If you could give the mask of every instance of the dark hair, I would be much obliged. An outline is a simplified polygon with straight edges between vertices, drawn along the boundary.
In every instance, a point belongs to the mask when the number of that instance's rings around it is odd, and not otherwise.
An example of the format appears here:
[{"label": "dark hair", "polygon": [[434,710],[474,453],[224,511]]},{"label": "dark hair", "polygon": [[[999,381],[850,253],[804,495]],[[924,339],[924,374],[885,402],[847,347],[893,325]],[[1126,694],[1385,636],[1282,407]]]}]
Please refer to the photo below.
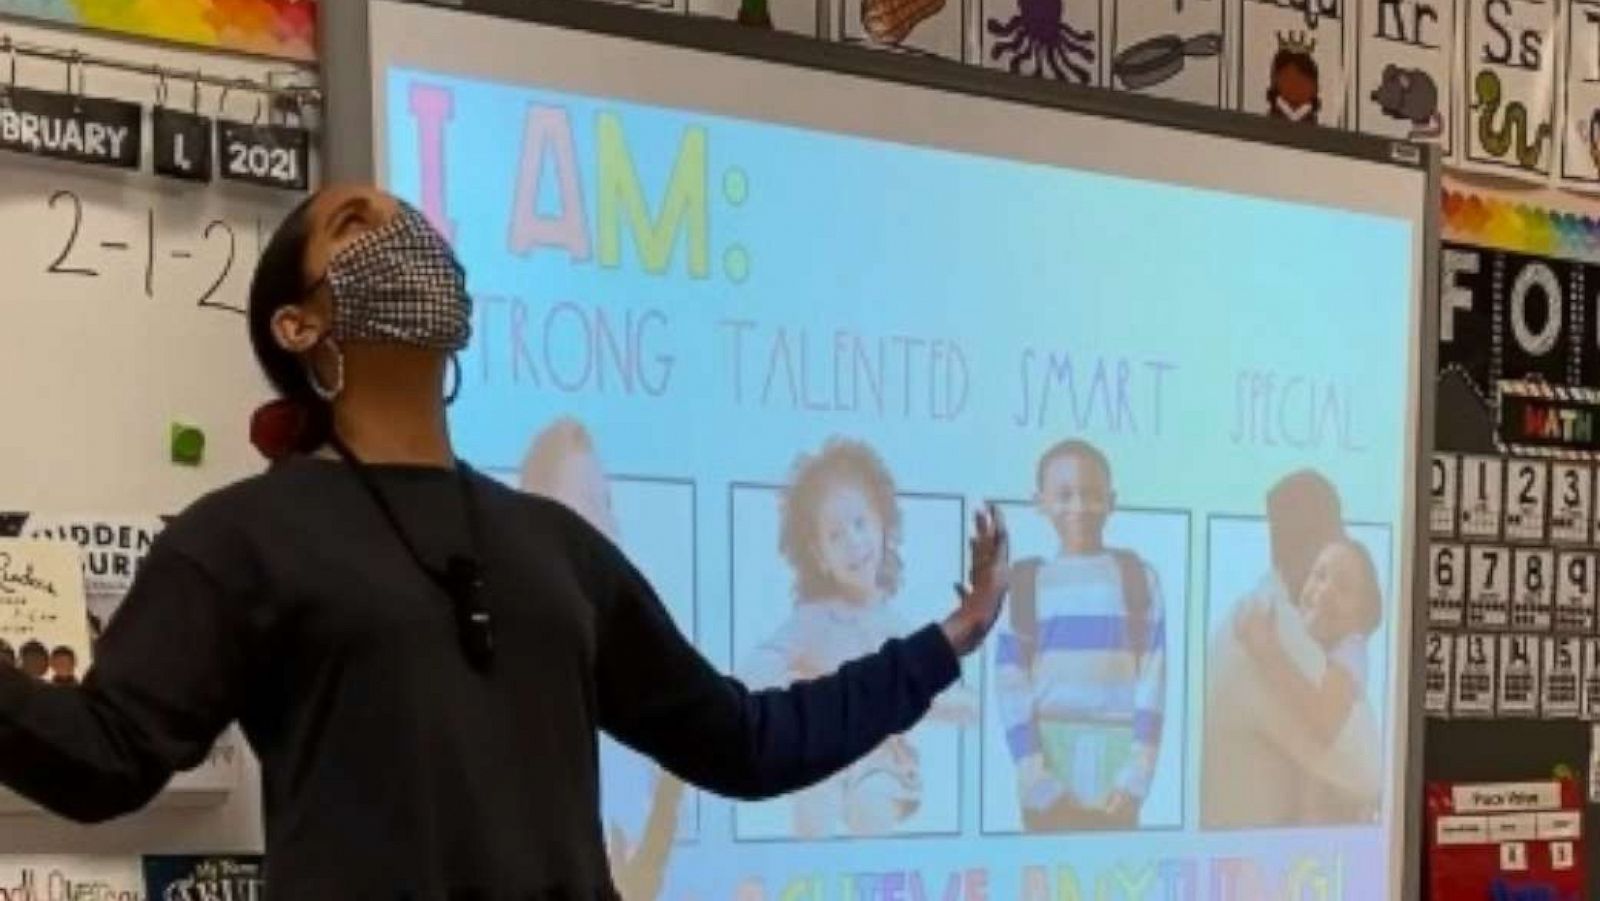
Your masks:
[{"label": "dark hair", "polygon": [[1312,470],[1301,470],[1284,477],[1269,491],[1266,503],[1272,564],[1288,590],[1292,603],[1297,601],[1317,557],[1328,545],[1345,538],[1342,517],[1342,507],[1337,491],[1325,477]]},{"label": "dark hair", "polygon": [[48,656],[48,650],[42,643],[36,640],[30,640],[21,646],[20,653],[23,657],[31,654]]},{"label": "dark hair", "polygon": [[304,416],[293,440],[293,451],[310,452],[325,443],[331,428],[331,408],[313,389],[303,361],[278,343],[272,332],[272,318],[281,308],[304,301],[308,286],[304,262],[311,235],[309,213],[316,195],[312,195],[295,207],[278,226],[262,252],[251,283],[248,308],[249,336],[255,356],[267,380],[283,399],[295,405]]},{"label": "dark hair", "polygon": [[1108,488],[1112,485],[1112,476],[1109,462],[1104,453],[1091,443],[1078,439],[1068,439],[1056,443],[1046,450],[1040,458],[1036,468],[1036,488],[1042,489],[1046,473],[1050,465],[1056,460],[1071,457],[1077,457],[1096,466],[1100,471]]},{"label": "dark hair", "polygon": [[76,654],[71,647],[63,645],[55,648],[51,653],[52,657],[62,656],[76,660]]},{"label": "dark hair", "polygon": [[818,517],[828,491],[843,484],[860,487],[883,523],[883,546],[876,583],[888,595],[899,590],[902,565],[899,549],[902,533],[902,519],[893,479],[882,459],[867,445],[858,441],[833,438],[815,455],[803,454],[797,459],[790,482],[784,492],[781,507],[780,550],[795,572],[795,597],[801,601],[825,599],[840,589],[822,565]]}]

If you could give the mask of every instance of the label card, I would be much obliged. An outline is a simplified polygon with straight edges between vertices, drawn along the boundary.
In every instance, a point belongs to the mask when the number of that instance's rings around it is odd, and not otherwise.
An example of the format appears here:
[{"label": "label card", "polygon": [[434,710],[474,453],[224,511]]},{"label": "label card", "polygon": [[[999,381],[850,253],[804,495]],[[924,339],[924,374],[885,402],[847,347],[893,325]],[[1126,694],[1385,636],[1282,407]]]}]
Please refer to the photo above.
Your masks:
[{"label": "label card", "polygon": [[1509,624],[1509,611],[1512,580],[1511,552],[1508,548],[1491,546],[1472,546],[1469,551],[1467,624],[1474,627],[1503,628]]},{"label": "label card", "polygon": [[1511,613],[1511,628],[1544,631],[1550,630],[1554,603],[1555,568],[1553,551],[1546,549],[1516,551],[1514,555],[1515,572]]},{"label": "label card", "polygon": [[1551,870],[1572,870],[1575,865],[1573,843],[1568,841],[1552,842],[1549,847],[1551,862]]},{"label": "label card", "polygon": [[1589,541],[1592,504],[1593,471],[1587,464],[1557,463],[1552,466],[1551,507],[1549,537],[1552,542],[1564,544],[1585,544]]},{"label": "label card", "polygon": [[222,174],[224,179],[295,191],[305,191],[309,185],[310,147],[309,133],[303,128],[272,125],[250,125],[229,121],[219,122]]},{"label": "label card", "polygon": [[1435,454],[1431,466],[1431,499],[1430,528],[1433,535],[1440,536],[1452,536],[1456,533],[1457,505],[1457,492],[1460,466],[1458,457],[1446,454]]},{"label": "label card", "polygon": [[[1600,720],[1600,638],[1583,638],[1583,694],[1580,715],[1586,720]],[[1595,782],[1595,787],[1600,789],[1600,782]]]},{"label": "label card", "polygon": [[[1480,634],[1463,634],[1456,636],[1455,665],[1452,711],[1455,716],[1492,716],[1494,711],[1495,689],[1494,678],[1497,647],[1493,636]],[[1595,697],[1600,702],[1600,692]]]},{"label": "label card", "polygon": [[152,111],[152,145],[153,167],[156,173],[165,177],[194,182],[210,182],[213,176],[213,120],[205,116],[159,107]]},{"label": "label card", "polygon": [[1507,541],[1538,542],[1544,539],[1547,509],[1549,466],[1543,461],[1521,459],[1510,461],[1506,494],[1505,537]]},{"label": "label card", "polygon": [[1448,716],[1451,706],[1450,685],[1455,644],[1449,635],[1437,632],[1429,632],[1426,637],[1425,712],[1428,716],[1441,717]]},{"label": "label card", "polygon": [[1431,625],[1450,626],[1460,626],[1463,622],[1466,595],[1467,569],[1466,564],[1467,554],[1465,546],[1449,544],[1435,544],[1430,547],[1429,594],[1428,620]]},{"label": "label card", "polygon": [[1508,842],[1500,845],[1500,870],[1507,872],[1522,872],[1528,869],[1526,844],[1521,842]]},{"label": "label card", "polygon": [[1578,716],[1581,708],[1580,697],[1583,646],[1582,639],[1575,636],[1545,637],[1542,653],[1541,712],[1543,717],[1553,719],[1570,719]]},{"label": "label card", "polygon": [[1554,628],[1558,631],[1580,634],[1589,634],[1595,631],[1596,601],[1597,558],[1594,553],[1564,552],[1557,557],[1557,589]]},{"label": "label card", "polygon": [[1500,535],[1503,507],[1504,460],[1496,457],[1465,457],[1462,461],[1459,513],[1461,525],[1460,533],[1463,537],[1496,538]]},{"label": "label card", "polygon": [[142,150],[143,107],[136,103],[10,86],[0,90],[0,150],[31,154],[80,163],[136,170],[140,165]]},{"label": "label card", "polygon": [[1510,634],[1500,636],[1500,662],[1496,684],[1496,705],[1500,716],[1533,716],[1537,714],[1540,695],[1538,683],[1540,639],[1535,636]]}]

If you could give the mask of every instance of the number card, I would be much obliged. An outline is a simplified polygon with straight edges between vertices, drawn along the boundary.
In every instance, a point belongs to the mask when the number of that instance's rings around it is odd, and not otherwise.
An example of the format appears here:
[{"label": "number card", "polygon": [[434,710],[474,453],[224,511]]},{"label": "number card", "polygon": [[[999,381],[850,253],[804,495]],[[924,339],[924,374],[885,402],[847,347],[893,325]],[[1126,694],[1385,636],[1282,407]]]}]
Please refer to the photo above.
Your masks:
[{"label": "number card", "polygon": [[1494,636],[1479,634],[1456,635],[1452,712],[1458,716],[1491,716],[1494,711],[1495,689],[1494,683],[1496,648]]},{"label": "number card", "polygon": [[1557,557],[1557,590],[1554,627],[1559,632],[1589,634],[1595,630],[1596,616],[1596,594],[1597,558],[1594,553],[1566,552]]},{"label": "number card", "polygon": [[1583,638],[1583,691],[1580,715],[1587,720],[1600,720],[1600,638]]},{"label": "number card", "polygon": [[305,129],[279,125],[251,125],[223,120],[219,125],[219,141],[222,153],[222,175],[224,179],[296,191],[304,191],[308,188],[310,163],[309,134]]},{"label": "number card", "polygon": [[1469,583],[1466,613],[1467,624],[1474,627],[1503,628],[1509,624],[1512,581],[1511,553],[1508,548],[1492,546],[1472,546],[1469,552]]},{"label": "number card", "polygon": [[1554,603],[1554,587],[1555,579],[1554,552],[1548,549],[1517,550],[1514,555],[1515,570],[1514,587],[1511,608],[1511,628],[1545,631],[1550,630]]},{"label": "number card", "polygon": [[1593,471],[1587,464],[1557,463],[1552,466],[1550,540],[1555,543],[1570,544],[1584,544],[1589,541],[1592,510]]},{"label": "number card", "polygon": [[1447,634],[1430,631],[1426,637],[1425,712],[1428,716],[1443,717],[1448,716],[1451,706],[1450,685],[1455,644]]},{"label": "number card", "polygon": [[1583,639],[1575,636],[1545,637],[1542,653],[1541,708],[1542,717],[1553,719],[1570,719],[1580,714],[1580,694],[1582,670]]},{"label": "number card", "polygon": [[1520,459],[1511,461],[1505,511],[1505,537],[1507,541],[1538,542],[1544,539],[1547,510],[1549,467],[1545,461]]},{"label": "number card", "polygon": [[1430,625],[1449,626],[1459,626],[1463,623],[1466,591],[1466,548],[1460,545],[1446,544],[1435,544],[1430,547],[1431,562],[1428,617]]},{"label": "number card", "polygon": [[1496,457],[1468,457],[1462,459],[1461,476],[1461,490],[1459,502],[1460,533],[1463,537],[1494,538],[1500,536],[1503,508],[1504,460]]},{"label": "number card", "polygon": [[1457,506],[1457,493],[1459,470],[1459,458],[1453,455],[1436,454],[1432,460],[1431,473],[1431,511],[1430,522],[1431,532],[1437,536],[1453,536],[1456,530]]},{"label": "number card", "polygon": [[1496,706],[1500,716],[1533,716],[1537,714],[1540,695],[1538,682],[1540,639],[1535,636],[1510,634],[1500,636],[1500,657],[1496,685]]}]

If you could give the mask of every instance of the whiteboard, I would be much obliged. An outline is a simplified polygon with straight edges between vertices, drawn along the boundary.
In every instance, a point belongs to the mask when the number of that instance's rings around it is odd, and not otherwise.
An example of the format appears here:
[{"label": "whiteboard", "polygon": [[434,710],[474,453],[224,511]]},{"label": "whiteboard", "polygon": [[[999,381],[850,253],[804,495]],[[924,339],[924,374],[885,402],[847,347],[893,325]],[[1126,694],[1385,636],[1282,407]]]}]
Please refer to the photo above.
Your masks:
[{"label": "whiteboard", "polygon": [[[248,442],[248,416],[269,394],[250,353],[243,312],[259,249],[281,217],[301,195],[235,184],[194,184],[161,179],[149,170],[147,111],[145,165],[131,173],[0,153],[0,378],[6,386],[7,438],[0,445],[0,509],[57,517],[150,517],[175,514],[204,493],[262,469],[261,459]],[[149,811],[89,830],[38,814],[14,796],[0,798],[0,851],[117,854],[261,849],[256,767],[238,734],[230,730],[206,767],[180,776]],[[261,81],[291,73],[283,64],[171,48],[0,19],[0,37],[124,61]],[[90,67],[82,76],[85,93],[154,106],[159,86],[148,76]],[[170,428],[175,422],[203,429],[208,444],[201,466],[178,466],[170,461]],[[62,91],[67,83],[63,64],[21,56],[18,62],[19,85]],[[224,117],[249,122],[258,114],[255,95],[230,91]],[[167,85],[168,104],[187,111],[197,104],[193,84],[174,81]],[[222,92],[208,87],[199,89],[198,112],[217,118]]]},{"label": "whiteboard", "polygon": [[[940,613],[961,554],[961,511],[991,497],[1018,503],[1018,553],[1057,552],[1031,502],[1038,454],[1054,440],[1087,436],[1106,452],[1126,518],[1100,526],[1125,537],[1156,572],[1169,622],[1162,746],[1137,827],[1051,847],[1051,863],[1086,887],[1124,877],[1153,888],[1161,861],[1194,861],[1197,880],[1228,879],[1226,860],[1261,870],[1264,887],[1243,894],[1295,897],[1294,881],[1322,878],[1364,898],[1414,895],[1417,706],[1412,692],[1417,493],[1428,440],[1423,430],[1438,161],[1418,147],[1121,95],[1079,91],[978,70],[584,3],[372,0],[329,9],[331,118],[350,124],[329,164],[342,178],[377,178],[449,228],[478,300],[478,337],[462,358],[464,388],[450,415],[458,453],[482,466],[513,466],[548,422],[571,415],[592,433],[607,472],[683,486],[695,503],[639,513],[623,549],[641,558],[683,536],[702,578],[666,600],[693,605],[697,647],[729,669],[794,612],[793,577],[778,550],[776,496],[796,466],[838,437],[868,445],[901,490],[892,530],[910,587],[885,603],[914,625]],[[1342,526],[1382,524],[1360,535],[1386,587],[1360,721],[1324,771],[1360,772],[1362,810],[1334,826],[1289,808],[1306,759],[1279,760],[1274,792],[1208,774],[1205,726],[1246,705],[1208,691],[1228,670],[1208,642],[1271,568],[1264,503],[1272,481],[1302,467],[1317,472],[1343,500]],[[859,827],[787,799],[770,809],[703,799],[698,831],[675,850],[666,874],[668,894],[783,893],[803,873],[829,884],[858,872],[915,872],[943,887],[957,861],[983,861],[992,894],[1014,895],[1037,855],[1025,836],[1014,749],[995,699],[996,651],[967,662],[964,684],[981,694],[982,721],[960,733],[909,734],[925,791],[900,819]],[[1381,427],[1336,438],[1307,413],[1313,390],[1324,409],[1361,409]],[[1284,802],[1285,814],[1254,804],[1248,829],[1205,813],[1209,796]],[[1083,760],[1053,774],[1103,798],[1106,778]],[[1159,379],[1139,375],[1171,365],[1177,373],[1163,408]],[[628,791],[602,767],[602,806]]]}]

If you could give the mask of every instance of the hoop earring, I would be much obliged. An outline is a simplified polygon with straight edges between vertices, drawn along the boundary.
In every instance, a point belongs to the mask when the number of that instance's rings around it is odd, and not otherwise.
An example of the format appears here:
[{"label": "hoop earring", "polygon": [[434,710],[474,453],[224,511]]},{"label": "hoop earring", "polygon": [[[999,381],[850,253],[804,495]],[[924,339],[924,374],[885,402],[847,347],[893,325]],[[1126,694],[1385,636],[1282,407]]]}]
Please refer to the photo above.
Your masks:
[{"label": "hoop earring", "polygon": [[332,403],[342,392],[345,386],[345,362],[341,349],[329,338],[324,343],[332,352],[334,356],[336,376],[336,382],[332,387],[325,386],[319,381],[315,367],[307,363],[306,368],[307,379],[313,391],[325,402]]},{"label": "hoop earring", "polygon": [[459,396],[462,385],[462,372],[458,354],[451,354],[450,363],[453,374],[452,386],[445,396],[444,401],[447,406],[452,405]]}]

